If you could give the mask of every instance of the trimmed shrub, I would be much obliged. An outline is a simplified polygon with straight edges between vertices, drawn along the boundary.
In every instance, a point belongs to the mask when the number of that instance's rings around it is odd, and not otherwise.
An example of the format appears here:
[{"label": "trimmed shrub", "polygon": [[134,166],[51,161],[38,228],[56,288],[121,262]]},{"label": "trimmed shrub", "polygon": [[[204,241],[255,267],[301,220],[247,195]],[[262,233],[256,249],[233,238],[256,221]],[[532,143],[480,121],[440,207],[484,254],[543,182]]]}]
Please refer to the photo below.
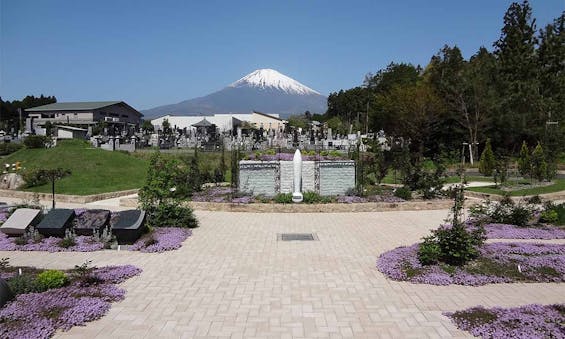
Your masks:
[{"label": "trimmed shrub", "polygon": [[420,262],[424,265],[431,265],[437,263],[441,255],[441,250],[434,237],[430,236],[424,238],[422,243],[420,244],[417,256]]},{"label": "trimmed shrub", "polygon": [[40,292],[40,290],[33,275],[27,274],[17,275],[7,280],[7,282],[12,292],[16,295],[29,293]]},{"label": "trimmed shrub", "polygon": [[542,212],[541,213],[539,221],[545,223],[553,224],[557,223],[559,215],[558,214],[556,210],[546,210]]},{"label": "trimmed shrub", "polygon": [[523,141],[521,148],[519,157],[518,162],[518,169],[520,174],[524,177],[528,176],[531,172],[531,165],[529,151],[528,147],[525,141]]},{"label": "trimmed shrub", "polygon": [[411,200],[412,198],[412,193],[410,189],[407,187],[405,186],[397,188],[394,192],[394,195],[399,198],[406,200]]},{"label": "trimmed shrub", "polygon": [[31,135],[27,137],[26,137],[23,142],[26,148],[31,148],[29,149],[38,148],[44,148],[48,145],[50,144],[50,138],[46,137],[47,136],[35,135]]},{"label": "trimmed shrub", "polygon": [[490,138],[488,138],[484,149],[480,157],[479,168],[479,172],[485,176],[491,176],[494,169],[495,169],[496,163],[493,151],[491,145]]},{"label": "trimmed shrub", "polygon": [[531,175],[540,182],[547,176],[547,163],[545,159],[544,150],[539,142],[532,153],[531,158]]},{"label": "trimmed shrub", "polygon": [[164,201],[158,205],[150,208],[148,211],[148,224],[152,227],[170,227],[193,228],[198,227],[198,222],[193,213],[192,208],[185,206],[173,201]]},{"label": "trimmed shrub", "polygon": [[27,169],[22,171],[21,174],[23,179],[25,183],[25,187],[28,188],[39,186],[43,185],[48,183],[48,181],[41,170],[30,168],[32,169]]},{"label": "trimmed shrub", "polygon": [[67,284],[69,280],[65,273],[61,271],[55,270],[48,270],[41,273],[37,276],[36,281],[37,285],[40,290],[45,291],[50,289],[63,287]]},{"label": "trimmed shrub", "polygon": [[548,223],[556,225],[565,225],[565,203],[563,203],[556,205],[550,202],[547,202],[544,211],[541,213],[539,221],[541,222]]},{"label": "trimmed shrub", "polygon": [[17,151],[23,147],[23,145],[19,143],[1,143],[0,146],[0,155],[8,155]]},{"label": "trimmed shrub", "polygon": [[438,262],[442,262],[449,265],[459,266],[479,256],[479,247],[484,243],[485,237],[485,233],[484,228],[480,227],[471,232],[467,231],[464,224],[459,223],[452,226],[443,226],[433,231],[431,236],[425,237],[423,242],[420,246],[418,253],[418,258],[423,265],[434,264]]}]

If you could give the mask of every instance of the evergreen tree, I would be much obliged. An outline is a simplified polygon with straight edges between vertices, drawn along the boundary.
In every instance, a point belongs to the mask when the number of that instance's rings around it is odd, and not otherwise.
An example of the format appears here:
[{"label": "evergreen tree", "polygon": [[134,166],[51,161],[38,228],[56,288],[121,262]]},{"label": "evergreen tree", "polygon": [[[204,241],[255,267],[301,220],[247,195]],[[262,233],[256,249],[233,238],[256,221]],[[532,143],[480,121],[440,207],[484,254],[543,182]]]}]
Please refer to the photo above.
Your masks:
[{"label": "evergreen tree", "polygon": [[201,191],[202,187],[202,175],[199,166],[199,159],[197,155],[197,151],[196,150],[194,155],[191,159],[189,167],[189,171],[188,178],[189,186],[192,190],[192,192],[196,192]]},{"label": "evergreen tree", "polygon": [[491,176],[496,165],[494,154],[492,150],[490,138],[488,138],[486,142],[485,147],[481,155],[480,159],[479,168],[479,172],[486,176]]},{"label": "evergreen tree", "polygon": [[375,92],[386,92],[397,86],[414,85],[419,79],[421,70],[419,66],[416,67],[411,64],[401,63],[395,63],[393,62],[388,65],[386,69],[379,70],[375,75],[370,73],[365,76],[364,86]]},{"label": "evergreen tree", "polygon": [[474,133],[470,118],[469,104],[470,98],[467,88],[466,72],[467,64],[462,55],[460,49],[456,46],[452,47],[445,45],[437,54],[433,56],[425,72],[424,77],[438,93],[444,102],[446,114],[443,120],[442,125],[445,130],[449,131],[449,135],[442,135],[441,139],[449,149],[455,149],[459,143],[460,140],[464,139],[467,131],[467,139],[471,141],[472,148],[474,148],[476,141],[476,133]]},{"label": "evergreen tree", "polygon": [[540,72],[540,91],[542,98],[542,113],[548,122],[553,122],[546,125],[543,141],[544,150],[550,176],[556,172],[556,164],[559,153],[565,148],[565,131],[562,124],[558,125],[554,123],[565,119],[565,81],[565,43],[565,11],[550,24],[540,31],[538,54],[538,60]]},{"label": "evergreen tree", "polygon": [[520,155],[518,161],[518,169],[520,174],[525,177],[531,174],[531,164],[530,160],[529,151],[527,144],[525,141],[523,141],[520,152]]},{"label": "evergreen tree", "polygon": [[498,65],[498,83],[500,106],[500,114],[497,115],[498,119],[496,128],[501,131],[501,142],[506,149],[511,149],[521,140],[534,141],[540,134],[545,122],[544,118],[540,114],[540,103],[537,58],[535,48],[537,41],[535,34],[535,19],[531,18],[532,10],[527,0],[521,4],[515,3],[511,4],[504,17],[504,23],[501,36],[494,44]]},{"label": "evergreen tree", "polygon": [[547,173],[547,163],[546,163],[542,145],[538,142],[537,146],[532,153],[531,160],[531,164],[532,168],[531,173],[533,177],[539,181],[542,181],[546,177]]},{"label": "evergreen tree", "polygon": [[377,182],[380,185],[382,181],[386,176],[389,170],[391,163],[387,158],[383,149],[382,151],[382,146],[377,142],[373,145],[374,155],[375,163],[374,161],[375,174]]}]

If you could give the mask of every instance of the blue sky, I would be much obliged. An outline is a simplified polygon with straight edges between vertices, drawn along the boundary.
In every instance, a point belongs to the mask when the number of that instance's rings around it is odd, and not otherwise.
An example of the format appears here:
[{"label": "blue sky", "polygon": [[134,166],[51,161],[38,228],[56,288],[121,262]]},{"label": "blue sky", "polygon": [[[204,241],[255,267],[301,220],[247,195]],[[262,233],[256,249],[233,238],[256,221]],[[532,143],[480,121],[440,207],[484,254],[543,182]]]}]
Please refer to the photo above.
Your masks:
[{"label": "blue sky", "polygon": [[[426,65],[431,57],[445,44],[458,45],[467,59],[482,46],[492,49],[492,44],[500,35],[504,14],[511,1],[493,0],[453,1],[354,1],[291,0],[279,1],[179,1],[107,0],[87,1],[65,0],[34,1],[22,0],[0,0],[0,94],[4,100],[20,99],[29,94],[55,95],[59,101],[124,100],[137,109],[144,109],[205,95],[222,88],[258,68],[273,68],[326,95],[330,92],[360,85],[366,73],[378,71],[392,61]],[[531,0],[538,28],[550,22],[565,9],[565,0]]]}]

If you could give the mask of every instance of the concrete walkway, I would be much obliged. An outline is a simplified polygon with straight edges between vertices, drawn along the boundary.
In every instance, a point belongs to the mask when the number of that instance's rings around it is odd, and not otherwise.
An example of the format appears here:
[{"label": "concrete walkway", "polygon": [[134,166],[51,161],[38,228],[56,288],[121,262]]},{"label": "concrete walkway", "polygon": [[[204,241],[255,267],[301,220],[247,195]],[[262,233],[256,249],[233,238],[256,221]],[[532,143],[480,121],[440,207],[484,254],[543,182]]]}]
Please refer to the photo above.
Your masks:
[{"label": "concrete walkway", "polygon": [[[367,338],[408,338],[469,337],[466,333],[456,329],[441,312],[458,310],[478,305],[491,306],[514,306],[532,303],[565,303],[565,284],[496,284],[479,287],[419,285],[388,280],[374,267],[379,254],[398,246],[412,244],[438,225],[447,215],[447,211],[436,211],[312,214],[240,213],[196,211],[201,225],[179,250],[160,254],[150,254],[110,251],[78,253],[0,252],[0,257],[10,257],[11,264],[56,268],[70,268],[91,259],[95,265],[132,264],[143,268],[144,273],[121,284],[127,291],[126,300],[112,305],[108,314],[100,320],[56,334],[61,338],[336,338],[346,337]],[[320,241],[308,242],[277,242],[277,233],[316,233]]]},{"label": "concrete walkway", "polygon": [[[133,194],[131,195],[125,196],[103,200],[96,201],[84,204],[80,203],[55,202],[57,208],[76,208],[99,209],[106,209],[114,211],[124,210],[133,208],[129,207],[120,206],[120,199],[127,198],[137,197],[137,194]],[[4,202],[11,205],[15,204],[19,204],[23,202],[23,199],[10,197],[0,197],[0,201]],[[46,209],[50,209],[52,206],[52,200],[40,200],[40,204],[46,208]]]}]

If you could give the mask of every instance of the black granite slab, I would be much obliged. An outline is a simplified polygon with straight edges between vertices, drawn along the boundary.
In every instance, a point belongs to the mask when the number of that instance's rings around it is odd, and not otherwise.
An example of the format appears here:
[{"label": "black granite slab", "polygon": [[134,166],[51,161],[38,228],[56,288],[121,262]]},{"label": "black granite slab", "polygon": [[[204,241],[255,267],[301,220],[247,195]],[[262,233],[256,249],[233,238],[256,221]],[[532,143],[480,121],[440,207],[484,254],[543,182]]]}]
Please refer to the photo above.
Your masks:
[{"label": "black granite slab", "polygon": [[113,214],[110,223],[112,232],[116,237],[119,244],[132,244],[142,235],[145,229],[145,211],[139,210],[127,210],[119,212]]},{"label": "black granite slab", "polygon": [[44,217],[42,221],[38,224],[36,228],[41,235],[47,236],[64,237],[66,229],[70,228],[72,226],[72,222],[75,217],[75,213],[73,209],[51,209]]},{"label": "black granite slab", "polygon": [[83,235],[87,236],[92,235],[96,232],[100,234],[104,228],[109,226],[111,213],[109,210],[97,209],[93,209],[91,210],[87,210],[80,214],[75,217],[73,225],[74,230],[77,235]]}]

